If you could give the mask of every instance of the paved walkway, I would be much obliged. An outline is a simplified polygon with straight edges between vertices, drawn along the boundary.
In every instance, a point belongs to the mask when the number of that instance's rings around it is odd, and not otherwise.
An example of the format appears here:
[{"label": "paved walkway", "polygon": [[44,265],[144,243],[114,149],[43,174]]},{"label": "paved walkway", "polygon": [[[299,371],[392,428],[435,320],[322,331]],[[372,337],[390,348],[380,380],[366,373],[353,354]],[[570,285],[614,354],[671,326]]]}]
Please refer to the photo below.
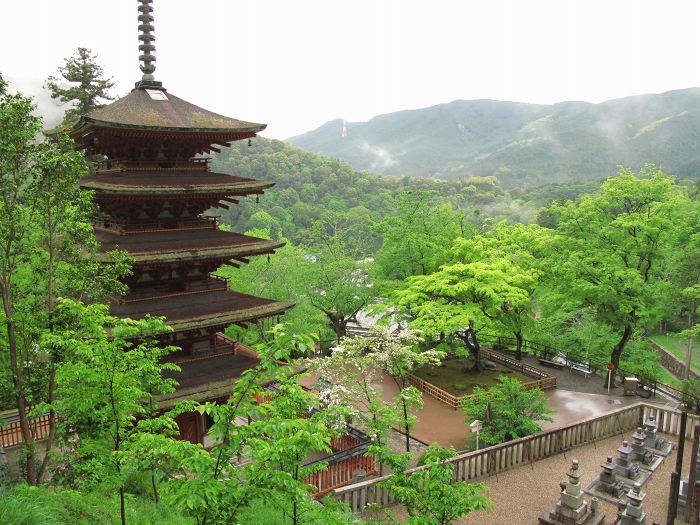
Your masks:
[{"label": "paved walkway", "polygon": [[[569,424],[590,417],[594,417],[641,400],[635,396],[623,396],[621,388],[613,389],[609,396],[603,386],[602,378],[598,376],[586,377],[566,371],[546,368],[546,371],[557,376],[557,388],[545,393],[549,400],[547,405],[557,412],[552,415],[554,422],[540,422],[544,430]],[[417,412],[418,420],[410,435],[417,440],[426,444],[437,443],[442,446],[453,447],[458,451],[467,450],[470,437],[470,430],[461,411],[455,410],[427,394],[423,394],[424,406],[422,410]],[[398,388],[394,380],[385,374],[380,381],[374,385],[382,394],[385,399],[390,399],[398,394]],[[301,381],[307,386],[313,384],[319,377],[307,377]],[[537,366],[537,359],[531,356],[525,356],[524,362]],[[651,397],[647,402],[662,401]]]}]

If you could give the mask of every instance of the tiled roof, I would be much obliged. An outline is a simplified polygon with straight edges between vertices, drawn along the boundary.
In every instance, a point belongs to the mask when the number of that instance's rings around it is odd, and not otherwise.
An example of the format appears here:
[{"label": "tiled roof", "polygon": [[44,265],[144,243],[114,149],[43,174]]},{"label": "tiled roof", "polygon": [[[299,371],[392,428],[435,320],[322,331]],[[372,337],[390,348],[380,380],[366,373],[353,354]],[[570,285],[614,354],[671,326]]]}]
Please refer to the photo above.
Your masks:
[{"label": "tiled roof", "polygon": [[100,243],[102,252],[118,249],[127,251],[136,264],[152,262],[171,262],[207,258],[242,257],[270,252],[284,245],[283,242],[273,241],[215,229],[204,230],[180,231],[173,232],[167,231],[126,235],[113,234],[102,231],[96,231],[95,235]]},{"label": "tiled roof", "polygon": [[[217,132],[241,132],[256,133],[265,129],[266,125],[238,120],[211,112],[179,98],[161,88],[147,88],[141,87],[133,90],[126,96],[108,105],[81,117],[74,128],[74,132],[91,124],[99,126],[159,130]],[[164,94],[164,98],[160,96],[153,96],[152,92]]]},{"label": "tiled roof", "polygon": [[226,325],[242,321],[251,321],[262,318],[281,314],[294,305],[292,303],[280,302],[231,291],[213,291],[201,294],[169,297],[124,304],[112,304],[110,309],[113,315],[138,319],[145,317],[149,313],[166,318],[166,322],[176,331],[198,328]]}]

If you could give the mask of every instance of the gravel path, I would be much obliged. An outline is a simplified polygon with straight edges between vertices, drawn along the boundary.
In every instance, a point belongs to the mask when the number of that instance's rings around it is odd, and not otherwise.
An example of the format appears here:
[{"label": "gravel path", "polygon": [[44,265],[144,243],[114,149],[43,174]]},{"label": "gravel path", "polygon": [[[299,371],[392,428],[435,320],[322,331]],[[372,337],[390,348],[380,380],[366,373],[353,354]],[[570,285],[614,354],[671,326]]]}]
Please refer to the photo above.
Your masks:
[{"label": "gravel path", "polygon": [[[583,473],[582,480],[584,487],[600,473],[600,465],[607,455],[617,456],[616,450],[628,435],[619,435],[535,463],[530,466],[523,466],[483,480],[488,486],[487,495],[495,502],[492,512],[479,512],[456,521],[458,525],[536,525],[540,514],[558,500],[560,491],[559,482],[563,481],[573,459],[578,459]],[[651,525],[655,521],[666,523],[667,502],[671,473],[676,463],[676,454],[672,453],[641,489],[647,494],[643,507],[647,514],[647,524]],[[615,506],[600,499],[600,507],[606,516],[605,523],[613,523],[617,514]],[[684,462],[684,477],[687,477],[687,469],[691,443],[687,441]],[[405,514],[402,509],[394,507],[397,518],[405,519]],[[585,497],[590,502],[590,496]]]}]

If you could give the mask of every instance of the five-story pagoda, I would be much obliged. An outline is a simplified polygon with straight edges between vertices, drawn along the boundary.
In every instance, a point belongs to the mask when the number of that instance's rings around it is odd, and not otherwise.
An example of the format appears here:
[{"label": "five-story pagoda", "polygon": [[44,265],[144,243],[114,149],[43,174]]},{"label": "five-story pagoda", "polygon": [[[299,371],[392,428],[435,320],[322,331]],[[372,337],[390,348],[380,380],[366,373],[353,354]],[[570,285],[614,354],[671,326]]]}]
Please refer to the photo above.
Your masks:
[{"label": "five-story pagoda", "polygon": [[[133,260],[133,274],[127,279],[128,293],[113,300],[111,312],[120,317],[140,318],[148,314],[163,316],[174,331],[162,343],[181,347],[172,357],[183,368],[176,378],[180,384],[178,391],[166,404],[180,398],[207,400],[223,399],[240,373],[256,363],[256,354],[222,335],[223,329],[233,323],[244,324],[282,313],[292,305],[231,291],[225,282],[211,274],[223,264],[236,265],[248,262],[249,256],[272,253],[281,243],[224,231],[217,227],[216,219],[205,214],[209,208],[225,208],[238,202],[236,197],[261,194],[273,184],[256,180],[211,172],[206,154],[234,141],[252,138],[267,126],[218,115],[189,103],[168,92],[154,77],[155,66],[152,0],[139,0],[140,59],[143,76],[129,95],[81,117],[70,133],[77,143],[89,154],[103,156],[94,173],[82,179],[82,187],[94,192],[100,213],[94,220],[95,233],[104,252],[115,249],[126,250]],[[197,413],[179,419],[182,438],[201,442],[205,429],[204,422]]]}]

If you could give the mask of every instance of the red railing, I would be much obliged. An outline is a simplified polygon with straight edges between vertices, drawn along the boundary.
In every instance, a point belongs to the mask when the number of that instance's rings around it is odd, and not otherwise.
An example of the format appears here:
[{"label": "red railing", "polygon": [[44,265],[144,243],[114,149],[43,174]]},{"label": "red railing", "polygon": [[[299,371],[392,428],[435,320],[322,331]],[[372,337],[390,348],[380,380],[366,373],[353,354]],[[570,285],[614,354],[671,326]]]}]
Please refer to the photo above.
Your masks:
[{"label": "red railing", "polygon": [[376,474],[378,471],[375,465],[374,457],[361,455],[357,455],[346,459],[337,463],[328,465],[327,469],[316,472],[306,479],[305,482],[313,487],[313,496],[316,497],[322,496],[335,489],[351,483],[356,479],[359,470],[363,471],[363,477]]},{"label": "red railing", "polygon": [[104,173],[130,171],[140,170],[149,171],[208,171],[210,158],[194,158],[186,160],[176,160],[172,161],[162,160],[142,160],[108,159],[101,161],[95,162],[95,170],[99,173]]},{"label": "red railing", "polygon": [[129,223],[122,221],[104,217],[94,216],[92,219],[92,223],[96,230],[117,233],[121,235],[125,235],[142,233],[165,232],[169,232],[187,230],[207,230],[216,229],[218,224],[216,218],[212,217],[201,217],[159,220]]},{"label": "red railing", "polygon": [[361,442],[360,440],[352,436],[346,434],[341,436],[332,438],[330,444],[331,448],[335,451],[340,451],[345,450],[351,448],[360,444]]}]

